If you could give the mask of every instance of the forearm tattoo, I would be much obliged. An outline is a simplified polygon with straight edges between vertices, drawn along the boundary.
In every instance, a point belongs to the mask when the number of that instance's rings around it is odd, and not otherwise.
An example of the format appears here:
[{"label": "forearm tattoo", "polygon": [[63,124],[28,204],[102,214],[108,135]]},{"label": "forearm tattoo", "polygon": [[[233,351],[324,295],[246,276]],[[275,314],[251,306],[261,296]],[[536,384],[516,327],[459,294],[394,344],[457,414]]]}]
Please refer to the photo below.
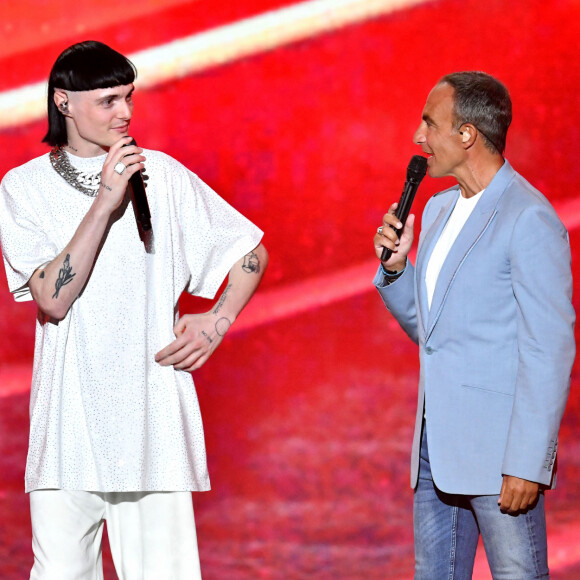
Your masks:
[{"label": "forearm tattoo", "polygon": [[253,251],[252,251],[244,257],[244,262],[242,268],[245,272],[250,273],[256,273],[256,274],[260,272],[260,263],[258,255]]},{"label": "forearm tattoo", "polygon": [[215,329],[218,335],[223,337],[227,332],[231,326],[231,322],[227,318],[223,317],[217,320],[215,324]]},{"label": "forearm tattoo", "polygon": [[72,268],[70,265],[70,254],[67,254],[62,267],[59,272],[59,275],[55,283],[55,292],[52,298],[54,299],[58,298],[61,287],[71,282],[74,277],[77,273],[72,273]]},{"label": "forearm tattoo", "polygon": [[213,312],[214,314],[218,314],[222,307],[227,297],[227,295],[232,286],[232,284],[228,284],[215,307]]}]

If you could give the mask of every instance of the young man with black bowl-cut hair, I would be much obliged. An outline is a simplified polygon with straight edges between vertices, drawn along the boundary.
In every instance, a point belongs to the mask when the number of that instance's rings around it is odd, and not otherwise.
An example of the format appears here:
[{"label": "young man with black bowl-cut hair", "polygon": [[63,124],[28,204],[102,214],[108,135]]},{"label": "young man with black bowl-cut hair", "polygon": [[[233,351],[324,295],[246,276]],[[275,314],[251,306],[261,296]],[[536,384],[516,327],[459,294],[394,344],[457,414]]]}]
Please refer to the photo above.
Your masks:
[{"label": "young man with black bowl-cut hair", "polygon": [[[50,74],[48,95],[49,129],[45,139],[53,151],[8,172],[0,185],[0,237],[10,290],[17,301],[34,299],[38,307],[34,368],[31,392],[29,448],[25,481],[30,496],[34,556],[31,579],[102,579],[101,538],[105,519],[116,569],[121,579],[189,580],[201,577],[192,504],[191,492],[210,489],[201,416],[190,371],[198,369],[209,358],[256,289],[269,259],[260,241],[263,233],[178,162],[163,153],[139,148],[130,137],[136,69],[127,58],[100,42],[88,41],[71,46],[59,56]],[[144,233],[135,222],[129,177],[145,169],[152,230]],[[217,304],[206,313],[178,315],[178,299],[183,291],[212,299],[227,275],[229,280]]]}]

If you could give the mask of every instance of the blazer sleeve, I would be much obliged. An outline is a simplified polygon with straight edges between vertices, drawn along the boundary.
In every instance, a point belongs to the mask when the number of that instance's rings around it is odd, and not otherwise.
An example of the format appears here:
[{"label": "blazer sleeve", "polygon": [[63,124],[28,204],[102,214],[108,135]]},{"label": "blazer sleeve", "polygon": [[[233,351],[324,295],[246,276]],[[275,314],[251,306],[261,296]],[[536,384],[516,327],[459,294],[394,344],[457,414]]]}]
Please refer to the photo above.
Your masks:
[{"label": "blazer sleeve", "polygon": [[[387,286],[387,278],[384,274],[380,265],[373,281],[385,305],[409,337],[417,344],[419,343],[416,292],[416,270],[413,264],[407,258],[407,265],[403,274],[394,282]],[[419,252],[424,234],[439,212],[440,206],[433,202],[439,194],[430,199],[424,208],[417,252]]]},{"label": "blazer sleeve", "polygon": [[575,315],[571,300],[572,294],[571,255],[567,232],[552,208],[546,203],[531,206],[523,210],[516,221],[510,243],[510,260],[513,291],[517,306],[518,369],[513,406],[502,470],[503,474],[515,476],[547,485],[551,483],[556,452],[558,432],[569,392],[571,370],[575,354],[574,327]]},{"label": "blazer sleeve", "polygon": [[386,307],[393,315],[403,329],[414,342],[418,344],[418,334],[417,317],[415,297],[415,268],[408,259],[404,273],[395,281],[387,286],[387,278],[382,271],[380,265],[373,281]]}]

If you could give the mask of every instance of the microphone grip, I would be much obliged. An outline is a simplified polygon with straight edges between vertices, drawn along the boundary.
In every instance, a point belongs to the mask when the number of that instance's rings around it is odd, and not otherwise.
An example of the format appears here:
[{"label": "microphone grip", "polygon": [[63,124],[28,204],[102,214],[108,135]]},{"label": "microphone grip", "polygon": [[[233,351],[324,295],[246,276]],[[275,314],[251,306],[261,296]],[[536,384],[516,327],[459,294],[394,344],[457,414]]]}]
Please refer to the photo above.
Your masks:
[{"label": "microphone grip", "polygon": [[137,219],[141,227],[145,231],[151,230],[151,217],[147,199],[143,180],[141,175],[141,171],[139,170],[132,175],[129,180],[133,193],[135,208]]},{"label": "microphone grip", "polygon": [[[133,192],[134,206],[137,221],[143,230],[147,231],[151,229],[151,217],[141,171],[139,170],[132,175],[129,179],[129,183]],[[124,146],[131,145],[137,145],[134,139],[132,141]]]},{"label": "microphone grip", "polygon": [[392,254],[392,250],[388,248],[384,247],[383,248],[380,260],[381,259],[382,262],[384,262],[388,260],[391,256]]},{"label": "microphone grip", "polygon": [[[416,193],[421,180],[411,179],[406,181],[396,210],[395,215],[402,224],[402,229],[394,229],[399,239],[407,219]],[[387,261],[392,255],[392,250],[383,246],[380,260],[383,262]]]}]

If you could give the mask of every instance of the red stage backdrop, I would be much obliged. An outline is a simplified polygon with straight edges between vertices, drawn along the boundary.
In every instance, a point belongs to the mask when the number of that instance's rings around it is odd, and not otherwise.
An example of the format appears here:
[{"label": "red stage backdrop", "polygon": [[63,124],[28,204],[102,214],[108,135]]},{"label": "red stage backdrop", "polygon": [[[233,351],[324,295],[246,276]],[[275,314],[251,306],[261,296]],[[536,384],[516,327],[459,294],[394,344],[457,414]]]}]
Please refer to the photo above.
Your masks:
[{"label": "red stage backdrop", "polygon": [[[418,372],[417,352],[379,302],[371,283],[376,266],[371,239],[389,204],[398,198],[410,156],[418,151],[411,139],[428,91],[444,73],[469,69],[484,70],[502,79],[511,90],[515,117],[508,139],[507,156],[514,167],[551,199],[570,231],[575,271],[580,237],[579,165],[574,158],[580,131],[576,122],[580,73],[576,49],[580,25],[580,3],[576,0],[477,1],[473,0],[244,0],[218,3],[207,0],[142,0],[138,6],[122,6],[111,0],[76,0],[74,8],[57,1],[9,0],[0,7],[3,42],[0,51],[0,174],[48,150],[40,141],[46,129],[43,110],[44,82],[56,57],[68,45],[84,39],[100,39],[133,58],[139,68],[132,133],[142,146],[165,151],[185,164],[266,232],[264,242],[270,252],[270,266],[261,290],[212,359],[194,376],[204,416],[213,491],[194,496],[204,579],[399,579],[412,577],[411,491],[408,487],[408,467]],[[0,576],[9,580],[23,578],[31,565],[29,518],[23,480],[28,423],[27,410],[35,312],[33,304],[14,304],[0,272]],[[575,368],[572,393],[561,433],[559,488],[548,496],[551,577],[570,580],[580,575],[578,498],[580,490],[580,450],[575,425],[580,414]],[[428,197],[451,182],[425,179],[413,210],[419,214]],[[209,308],[209,304],[184,297],[181,310]],[[491,578],[480,553],[475,578]],[[107,578],[114,578],[109,558],[105,560]]]}]

